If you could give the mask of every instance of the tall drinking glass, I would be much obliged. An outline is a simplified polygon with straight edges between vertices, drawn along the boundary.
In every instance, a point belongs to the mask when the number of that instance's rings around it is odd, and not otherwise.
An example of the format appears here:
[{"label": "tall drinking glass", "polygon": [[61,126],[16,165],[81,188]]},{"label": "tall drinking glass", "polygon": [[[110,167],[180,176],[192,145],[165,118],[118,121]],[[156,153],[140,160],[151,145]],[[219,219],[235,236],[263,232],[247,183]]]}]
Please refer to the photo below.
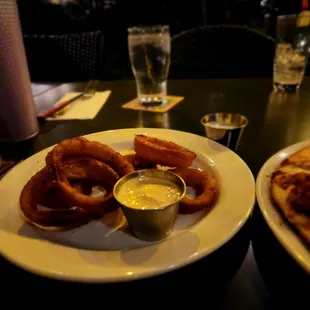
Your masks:
[{"label": "tall drinking glass", "polygon": [[160,26],[140,27],[133,27],[128,29],[128,43],[130,59],[133,72],[135,77],[137,89],[137,95],[143,105],[152,106],[163,104],[165,101],[165,97],[167,94],[167,80],[170,63],[170,53],[171,49],[169,27],[166,25],[158,25]]},{"label": "tall drinking glass", "polygon": [[306,67],[309,45],[309,39],[301,27],[298,27],[296,15],[282,15],[277,17],[277,33],[276,38],[277,42],[274,63],[274,84],[277,89],[284,91],[296,91],[299,87],[303,79]]}]

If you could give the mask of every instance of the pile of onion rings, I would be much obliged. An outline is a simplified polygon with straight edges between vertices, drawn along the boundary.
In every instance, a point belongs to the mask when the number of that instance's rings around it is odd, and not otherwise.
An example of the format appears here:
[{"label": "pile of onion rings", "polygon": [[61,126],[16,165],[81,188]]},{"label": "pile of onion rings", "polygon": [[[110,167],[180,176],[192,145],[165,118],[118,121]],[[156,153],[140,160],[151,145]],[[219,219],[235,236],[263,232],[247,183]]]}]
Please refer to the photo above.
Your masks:
[{"label": "pile of onion rings", "polygon": [[[154,168],[162,169],[163,166],[180,176],[189,187],[193,187],[196,193],[196,198],[192,199],[185,197],[180,204],[180,213],[193,213],[212,206],[217,194],[217,184],[215,178],[210,173],[189,168],[196,157],[196,154],[172,142],[142,135],[137,135],[134,140],[134,149],[135,153],[123,156],[105,144],[80,137],[63,141],[56,145],[47,155],[45,159],[45,167],[36,173],[25,185],[20,196],[20,208],[24,219],[31,224],[41,229],[55,231],[72,229],[86,224],[93,220],[99,219],[118,209],[118,205],[113,195],[113,188],[118,179],[127,174],[139,169]],[[105,194],[95,198],[92,194],[94,186],[99,187]]]},{"label": "pile of onion rings", "polygon": [[[113,188],[118,179],[124,175],[134,171],[133,165],[120,154],[108,146],[98,142],[90,141],[80,137],[75,139],[65,140],[56,145],[48,154],[45,159],[46,166],[35,174],[27,183],[22,190],[20,198],[20,207],[24,219],[31,224],[44,230],[67,230],[84,225],[93,220],[101,218],[105,215],[116,210],[118,207],[113,195]],[[104,190],[105,194],[98,197],[91,196],[92,190],[94,186],[98,186]]]}]

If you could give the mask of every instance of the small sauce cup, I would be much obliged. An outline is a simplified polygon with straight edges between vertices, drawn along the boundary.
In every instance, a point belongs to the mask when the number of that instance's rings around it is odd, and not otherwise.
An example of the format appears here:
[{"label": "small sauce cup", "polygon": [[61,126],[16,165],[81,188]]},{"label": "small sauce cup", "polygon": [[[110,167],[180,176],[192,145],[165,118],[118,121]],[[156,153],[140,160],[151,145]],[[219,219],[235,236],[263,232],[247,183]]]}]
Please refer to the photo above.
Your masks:
[{"label": "small sauce cup", "polygon": [[[167,237],[171,234],[178,214],[179,203],[186,193],[186,185],[182,178],[172,172],[156,169],[145,169],[143,170],[139,170],[124,176],[114,185],[114,196],[121,206],[129,226],[136,237],[145,241],[158,241]],[[125,183],[134,178],[138,180],[145,178],[157,178],[166,181],[172,182],[178,189],[180,193],[179,197],[173,203],[169,202],[166,205],[153,208],[142,208],[132,207],[128,205],[125,205],[119,194],[122,187]]]},{"label": "small sauce cup", "polygon": [[204,116],[201,120],[201,124],[204,126],[207,138],[218,142],[234,151],[236,150],[241,139],[244,128],[247,126],[248,122],[247,118],[245,116],[235,113],[212,113]]}]

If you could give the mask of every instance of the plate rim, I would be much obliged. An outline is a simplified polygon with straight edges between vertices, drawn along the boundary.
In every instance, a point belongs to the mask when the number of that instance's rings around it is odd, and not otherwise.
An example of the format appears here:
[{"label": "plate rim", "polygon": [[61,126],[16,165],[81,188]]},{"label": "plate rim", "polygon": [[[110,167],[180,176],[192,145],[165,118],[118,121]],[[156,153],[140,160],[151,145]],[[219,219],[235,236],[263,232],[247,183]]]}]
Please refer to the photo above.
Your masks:
[{"label": "plate rim", "polygon": [[[131,276],[101,277],[103,276],[95,277],[94,276],[86,277],[79,275],[73,275],[58,273],[54,271],[43,269],[38,266],[23,263],[23,260],[18,258],[2,249],[1,251],[1,255],[16,265],[35,274],[53,279],[63,280],[71,282],[92,283],[102,283],[125,282],[152,277],[158,275],[164,274],[176,270],[193,263],[209,255],[221,247],[232,239],[245,224],[248,220],[253,211],[255,204],[256,193],[255,192],[255,179],[251,170],[245,161],[237,154],[233,151],[217,142],[200,135],[189,132],[171,129],[159,128],[126,128],[122,129],[116,129],[101,131],[83,135],[81,136],[89,138],[102,134],[106,134],[125,131],[150,131],[154,134],[156,132],[165,134],[166,133],[175,133],[183,135],[190,135],[200,139],[209,141],[221,149],[228,150],[244,167],[247,171],[253,190],[251,194],[251,204],[249,204],[247,212],[242,218],[231,233],[219,243],[210,249],[201,249],[194,255],[189,256],[181,262],[169,268],[163,266],[137,275]],[[36,152],[24,160],[37,156],[40,152],[44,152],[54,147],[57,143]],[[7,234],[12,234],[16,238],[21,240],[27,237],[21,236],[15,236],[14,234],[0,230],[0,233]],[[22,161],[9,170],[8,175],[13,170],[17,169],[24,161]],[[7,176],[6,174],[3,179]]]},{"label": "plate rim", "polygon": [[[256,198],[260,209],[265,221],[279,242],[294,260],[310,275],[310,262],[307,264],[294,250],[294,248],[287,238],[287,234],[291,236],[297,237],[299,243],[302,247],[306,249],[304,244],[299,235],[295,232],[291,226],[280,212],[276,207],[271,201],[268,192],[268,198],[266,198],[267,204],[269,204],[268,209],[269,207],[274,208],[284,222],[281,224],[288,228],[288,232],[281,231],[281,225],[276,222],[270,213],[266,208],[264,204],[265,200],[263,197],[263,183],[266,182],[266,170],[272,166],[272,162],[275,161],[275,164],[279,165],[286,157],[292,154],[300,149],[305,146],[310,145],[310,139],[308,139],[287,146],[281,149],[271,156],[265,161],[263,165],[260,169],[256,179]],[[271,175],[267,175],[267,181],[269,185]],[[285,157],[280,158],[282,153],[286,153]],[[309,256],[310,258],[310,251]]]}]

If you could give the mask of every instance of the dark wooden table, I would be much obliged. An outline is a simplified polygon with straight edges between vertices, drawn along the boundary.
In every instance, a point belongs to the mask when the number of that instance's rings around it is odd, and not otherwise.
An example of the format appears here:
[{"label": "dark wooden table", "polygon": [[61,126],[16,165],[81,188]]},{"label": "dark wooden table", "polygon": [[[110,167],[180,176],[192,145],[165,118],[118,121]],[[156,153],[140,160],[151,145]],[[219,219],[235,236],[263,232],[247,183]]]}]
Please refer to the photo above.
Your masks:
[{"label": "dark wooden table", "polygon": [[[134,81],[110,82],[102,82],[99,86],[101,90],[113,90],[110,98],[94,120],[77,121],[58,121],[42,123],[39,135],[31,141],[15,145],[0,145],[0,152],[5,156],[17,159],[24,158],[63,139],[105,130],[138,127],[164,127],[204,135],[204,130],[200,123],[200,119],[204,114],[217,111],[238,112],[247,116],[249,124],[244,133],[237,152],[249,166],[255,177],[263,163],[273,154],[283,147],[310,138],[310,78],[305,78],[300,91],[294,94],[281,94],[272,92],[272,82],[268,79],[239,79],[189,80],[169,81],[169,94],[185,96],[185,100],[168,113],[163,115],[121,109],[122,104],[135,97],[136,93]],[[23,288],[32,287],[65,291],[72,288],[78,294],[108,294],[126,292],[133,294],[144,292],[155,293],[156,300],[160,300],[160,291],[167,293],[174,303],[181,304],[186,300],[192,304],[200,301],[207,309],[275,309],[282,306],[294,305],[294,309],[308,309],[307,295],[310,291],[309,277],[290,257],[275,238],[264,221],[257,205],[252,217],[234,238],[214,253],[196,263],[176,271],[149,279],[122,284],[104,285],[91,285],[68,283],[47,279],[30,274],[14,266],[0,257],[0,284],[7,289],[17,286]],[[55,85],[36,93],[35,100],[39,110],[51,105],[69,91],[82,91],[86,83]],[[302,302],[306,302],[304,307],[299,306]]]}]

